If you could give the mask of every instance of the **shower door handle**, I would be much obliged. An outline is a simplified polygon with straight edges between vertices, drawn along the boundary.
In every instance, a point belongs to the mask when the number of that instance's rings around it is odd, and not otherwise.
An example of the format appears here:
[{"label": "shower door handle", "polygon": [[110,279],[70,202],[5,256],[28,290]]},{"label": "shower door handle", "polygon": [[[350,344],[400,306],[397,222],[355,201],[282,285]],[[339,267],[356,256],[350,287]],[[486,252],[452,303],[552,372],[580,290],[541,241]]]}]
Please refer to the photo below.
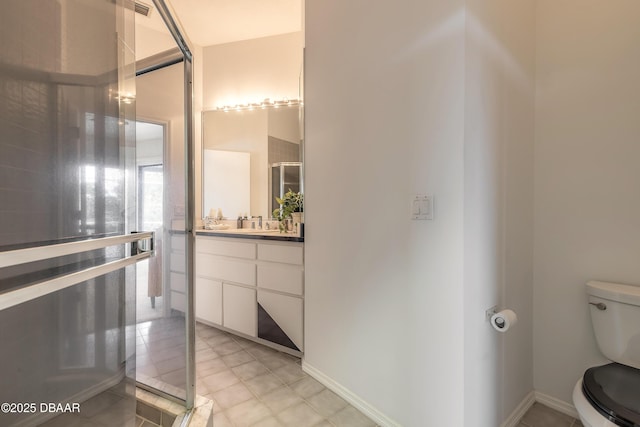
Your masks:
[{"label": "shower door handle", "polygon": [[132,243],[138,243],[143,240],[149,240],[149,249],[141,245],[136,245],[136,252],[132,251],[131,255],[120,259],[60,276],[0,294],[0,311],[32,300],[75,285],[136,263],[142,260],[150,258],[153,254],[153,232],[141,232],[128,235],[122,235],[50,245],[0,252],[0,268],[9,267],[22,264],[70,255],[117,245]]},{"label": "shower door handle", "polygon": [[63,256],[76,254],[88,251],[105,248],[111,246],[136,242],[147,239],[151,240],[151,250],[153,250],[153,244],[154,232],[135,232],[130,235],[122,235],[106,237],[95,239],[89,239],[73,242],[40,246],[22,249],[0,252],[0,268],[9,267],[26,263],[44,260]]}]

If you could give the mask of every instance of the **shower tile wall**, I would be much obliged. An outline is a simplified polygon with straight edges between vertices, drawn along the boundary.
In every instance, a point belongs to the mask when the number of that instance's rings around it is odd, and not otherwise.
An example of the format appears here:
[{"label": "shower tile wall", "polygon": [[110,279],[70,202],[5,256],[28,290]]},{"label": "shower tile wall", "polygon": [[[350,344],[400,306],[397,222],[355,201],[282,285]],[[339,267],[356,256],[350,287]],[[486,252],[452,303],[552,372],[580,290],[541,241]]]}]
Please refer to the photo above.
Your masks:
[{"label": "shower tile wall", "polygon": [[60,5],[56,2],[37,2],[42,13],[34,14],[32,19],[14,19],[15,16],[25,16],[37,1],[3,1],[3,12],[0,16],[0,113],[0,212],[0,246],[29,241],[46,240],[55,237],[55,219],[51,207],[56,202],[56,195],[51,186],[56,179],[50,161],[55,155],[55,145],[50,142],[55,131],[56,104],[52,101],[55,97],[55,87],[38,77],[50,72],[56,72],[60,67],[60,40],[50,34],[60,33]]},{"label": "shower tile wall", "polygon": [[[118,119],[118,101],[109,95],[117,88],[117,61],[113,35],[115,27],[115,8],[109,1],[89,2],[75,2],[7,0],[3,2],[3,11],[0,17],[0,120],[0,247],[108,232],[123,231],[121,217],[123,197],[106,201],[113,189],[122,185]],[[99,53],[87,54],[90,49]]]},{"label": "shower tile wall", "polygon": [[268,136],[268,163],[270,164],[282,162],[296,162],[300,161],[300,153],[299,144],[292,143],[272,136]]}]

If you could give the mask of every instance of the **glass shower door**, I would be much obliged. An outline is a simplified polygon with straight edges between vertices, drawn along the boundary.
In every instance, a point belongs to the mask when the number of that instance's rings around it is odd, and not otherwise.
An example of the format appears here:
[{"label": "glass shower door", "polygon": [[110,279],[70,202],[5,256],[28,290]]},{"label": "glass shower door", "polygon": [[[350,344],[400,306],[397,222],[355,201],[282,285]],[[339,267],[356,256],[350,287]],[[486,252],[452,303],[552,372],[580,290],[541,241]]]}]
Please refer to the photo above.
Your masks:
[{"label": "glass shower door", "polygon": [[133,74],[133,9],[122,0],[3,0],[0,21],[0,144],[0,343],[0,402],[4,402],[0,412],[1,426],[60,425],[135,425],[135,314],[134,263],[151,255],[131,249],[130,244],[142,236],[129,237],[135,220],[135,156],[131,125],[135,119]]}]

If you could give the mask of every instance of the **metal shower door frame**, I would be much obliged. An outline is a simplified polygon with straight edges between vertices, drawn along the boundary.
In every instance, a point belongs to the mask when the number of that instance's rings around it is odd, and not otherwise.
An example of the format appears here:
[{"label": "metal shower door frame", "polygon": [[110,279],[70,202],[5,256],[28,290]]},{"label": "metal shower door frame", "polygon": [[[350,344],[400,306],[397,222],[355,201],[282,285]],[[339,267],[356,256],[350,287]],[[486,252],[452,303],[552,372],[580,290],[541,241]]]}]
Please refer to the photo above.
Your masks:
[{"label": "metal shower door frame", "polygon": [[185,314],[186,342],[186,398],[185,405],[188,411],[193,409],[195,400],[195,320],[194,293],[194,261],[195,229],[194,225],[195,211],[195,149],[193,103],[193,57],[189,42],[181,25],[175,18],[176,14],[164,0],[153,0],[154,4],[183,56],[184,71],[185,115],[185,141],[186,145],[185,166],[186,181],[185,192],[185,230],[186,235],[185,258],[186,306]]}]

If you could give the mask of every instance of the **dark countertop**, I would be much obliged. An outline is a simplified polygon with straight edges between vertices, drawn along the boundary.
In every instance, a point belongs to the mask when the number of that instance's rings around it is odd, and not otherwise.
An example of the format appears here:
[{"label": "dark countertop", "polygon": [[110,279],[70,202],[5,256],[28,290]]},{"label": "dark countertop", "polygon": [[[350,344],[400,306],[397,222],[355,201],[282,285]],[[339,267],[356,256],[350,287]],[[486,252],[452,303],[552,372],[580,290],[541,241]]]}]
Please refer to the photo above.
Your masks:
[{"label": "dark countertop", "polygon": [[245,232],[235,229],[227,230],[214,230],[198,229],[196,231],[196,235],[205,236],[231,238],[251,239],[260,240],[278,241],[297,242],[304,242],[304,237],[293,234],[283,234],[276,230],[270,231],[254,231],[248,230]]}]

